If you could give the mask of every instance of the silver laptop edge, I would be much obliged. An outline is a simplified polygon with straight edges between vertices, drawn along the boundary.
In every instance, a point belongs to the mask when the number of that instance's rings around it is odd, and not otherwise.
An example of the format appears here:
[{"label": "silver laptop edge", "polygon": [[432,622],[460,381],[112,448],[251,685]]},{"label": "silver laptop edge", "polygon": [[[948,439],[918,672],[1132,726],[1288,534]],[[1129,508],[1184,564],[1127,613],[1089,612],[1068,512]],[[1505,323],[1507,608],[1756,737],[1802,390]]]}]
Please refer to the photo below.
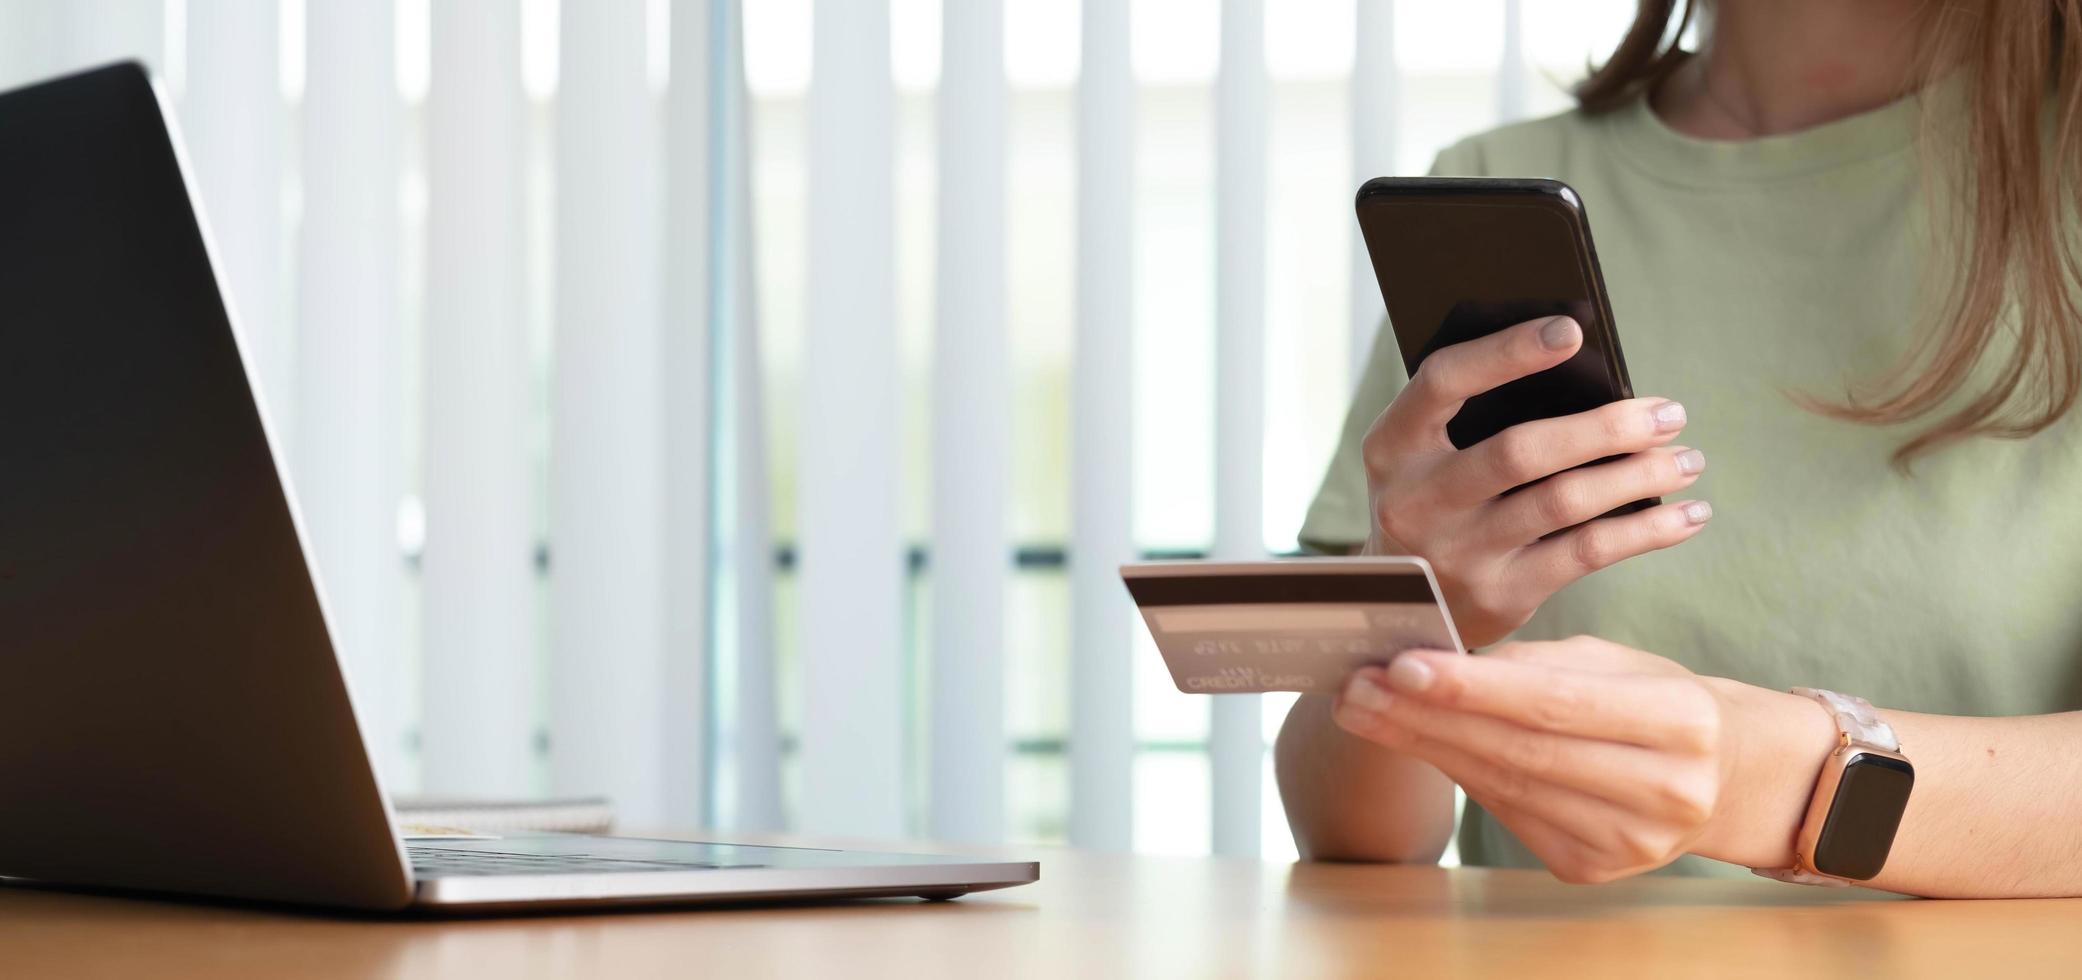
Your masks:
[{"label": "silver laptop edge", "polygon": [[0,879],[380,910],[525,910],[560,905],[666,904],[906,895],[936,899],[1037,881],[1038,863],[752,845],[556,835],[407,843],[400,838],[356,716],[308,537],[255,382],[168,101],[141,66],[123,63],[0,94],[0,214],[0,380],[0,637],[0,689],[17,693],[0,716]]}]

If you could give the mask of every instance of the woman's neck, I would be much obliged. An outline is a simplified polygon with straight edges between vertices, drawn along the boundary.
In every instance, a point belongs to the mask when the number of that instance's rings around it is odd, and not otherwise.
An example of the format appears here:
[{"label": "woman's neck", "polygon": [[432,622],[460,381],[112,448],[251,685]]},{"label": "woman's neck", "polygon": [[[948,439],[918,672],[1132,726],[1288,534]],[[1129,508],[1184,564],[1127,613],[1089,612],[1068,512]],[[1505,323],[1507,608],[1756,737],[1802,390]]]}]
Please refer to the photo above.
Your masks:
[{"label": "woman's neck", "polygon": [[1705,7],[1701,52],[1681,65],[1653,92],[1652,107],[1667,124],[1680,132],[1706,139],[1744,139],[1801,130],[1883,106],[1912,91],[1920,78],[1917,68],[1921,0],[1719,0]]}]

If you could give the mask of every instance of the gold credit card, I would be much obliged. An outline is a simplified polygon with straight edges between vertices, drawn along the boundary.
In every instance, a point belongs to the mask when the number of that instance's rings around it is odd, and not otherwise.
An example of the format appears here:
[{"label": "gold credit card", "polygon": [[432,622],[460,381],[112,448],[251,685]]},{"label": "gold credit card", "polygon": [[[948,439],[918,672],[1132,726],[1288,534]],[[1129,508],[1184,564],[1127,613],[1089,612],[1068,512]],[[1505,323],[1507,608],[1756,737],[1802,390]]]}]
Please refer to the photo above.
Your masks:
[{"label": "gold credit card", "polygon": [[1428,562],[1416,557],[1359,557],[1240,562],[1199,561],[1135,563],[1121,566],[1122,577],[1179,689],[1188,693],[1245,693],[1275,691],[1333,693],[1356,667],[1383,663],[1404,649],[1421,648],[1464,652]]}]

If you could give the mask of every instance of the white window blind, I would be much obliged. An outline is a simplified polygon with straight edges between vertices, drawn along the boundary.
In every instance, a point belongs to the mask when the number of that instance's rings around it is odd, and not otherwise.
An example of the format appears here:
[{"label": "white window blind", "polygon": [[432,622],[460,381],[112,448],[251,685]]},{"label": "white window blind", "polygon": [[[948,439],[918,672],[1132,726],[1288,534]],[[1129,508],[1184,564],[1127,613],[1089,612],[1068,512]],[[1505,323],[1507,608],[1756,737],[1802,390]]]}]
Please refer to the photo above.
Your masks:
[{"label": "white window blind", "polygon": [[139,56],[174,95],[241,339],[303,508],[341,650],[383,779],[399,792],[609,795],[626,827],[728,827],[1290,855],[1265,775],[1283,699],[1188,699],[1151,660],[1115,566],[1143,556],[1249,558],[1287,550],[1382,312],[1348,197],[1363,178],[1421,171],[1438,149],[1477,129],[1566,107],[1562,85],[1617,38],[1633,5],[1398,0],[599,0],[14,0],[0,4],[0,84]]},{"label": "white window blind", "polygon": [[803,685],[801,827],[815,831],[893,836],[903,831],[905,775],[902,752],[903,551],[899,529],[899,399],[895,319],[893,107],[888,0],[818,0],[814,18],[814,64],[808,117],[808,270],[814,286],[806,298],[801,435],[798,453],[801,655]]},{"label": "white window blind", "polygon": [[937,302],[933,369],[932,600],[930,750],[930,830],[936,838],[992,842],[1004,835],[1006,596],[1011,565],[1009,529],[1011,399],[1005,315],[1006,208],[1004,30],[1002,0],[946,0],[942,22],[943,52],[939,97]]},{"label": "white window blind", "polygon": [[403,491],[401,281],[404,261],[399,196],[402,111],[395,80],[395,25],[390,4],[312,3],[306,13],[306,70],[302,119],[302,210],[297,283],[296,420],[289,459],[330,621],[379,774],[392,783],[409,780],[408,729],[409,663],[403,656],[402,612],[405,584],[397,540],[398,506]]},{"label": "white window blind", "polygon": [[1523,0],[1502,0],[1503,6],[1501,45],[1497,75],[1498,102],[1497,117],[1499,121],[1510,122],[1523,118],[1527,114],[1528,90],[1527,67],[1524,51]]},{"label": "white window blind", "polygon": [[1127,5],[1110,0],[1085,0],[1077,98],[1076,317],[1071,389],[1071,528],[1069,548],[1071,637],[1069,841],[1101,850],[1128,850],[1132,844],[1133,675],[1129,661],[1132,612],[1117,577],[1117,565],[1132,558],[1132,379],[1134,94]]},{"label": "white window blind", "polygon": [[[1263,517],[1265,381],[1267,90],[1263,0],[1223,0],[1220,13],[1221,43],[1216,89],[1216,226],[1215,497],[1214,558],[1255,561],[1265,556]],[[1212,695],[1209,736],[1212,800],[1212,847],[1217,854],[1257,855],[1263,756],[1260,695]]]},{"label": "white window blind", "polygon": [[162,0],[71,0],[56,4],[61,11],[58,56],[65,62],[84,65],[126,58],[137,58],[154,71],[163,71],[166,66],[166,3]]},{"label": "white window blind", "polygon": [[39,79],[67,67],[75,67],[60,56],[56,41],[61,35],[59,18],[62,11],[61,0],[18,0],[12,3],[0,4],[0,59],[0,85],[11,86]]},{"label": "white window blind", "polygon": [[[647,71],[647,5],[641,0],[564,0],[560,12],[555,190],[556,319],[552,356],[550,461],[551,775],[557,792],[610,796],[622,821],[654,825],[668,818],[663,784],[674,747],[664,744],[666,701],[698,711],[696,692],[665,690],[664,604],[663,373],[660,361],[660,130]],[[680,377],[675,384],[701,384],[703,379]]]},{"label": "white window blind", "polygon": [[727,149],[718,99],[734,91],[711,66],[729,27],[717,24],[719,4],[694,0],[669,7],[667,62],[682,69],[670,74],[665,106],[663,311],[659,358],[663,448],[661,546],[663,663],[658,688],[664,813],[674,824],[687,825],[712,819],[709,725],[713,541],[712,465],[714,456],[715,325],[723,324],[714,290],[722,274],[717,261],[728,254],[718,161]]},{"label": "white window blind", "polygon": [[422,788],[439,795],[526,796],[537,789],[537,759],[534,746],[537,660],[534,518],[540,500],[531,476],[528,418],[535,394],[526,333],[524,274],[526,108],[521,75],[520,8],[503,0],[443,0],[430,6],[430,81],[426,107],[428,198],[424,339],[422,484],[426,529],[421,568],[424,680],[421,732]]},{"label": "white window blind", "polygon": [[765,393],[756,270],[753,259],[750,130],[741,5],[727,0],[709,0],[728,27],[721,54],[710,63],[721,110],[715,119],[721,147],[715,161],[724,171],[718,182],[719,243],[726,249],[713,285],[720,364],[715,459],[725,472],[715,481],[718,590],[714,661],[719,682],[715,721],[718,737],[713,769],[718,794],[729,799],[715,810],[719,823],[739,829],[773,830],[785,827],[778,669],[774,614],[774,563]]},{"label": "white window blind", "polygon": [[286,302],[283,282],[292,265],[286,237],[283,195],[287,112],[281,91],[280,0],[216,0],[184,6],[186,16],[178,22],[186,42],[181,58],[181,121],[219,268],[235,313],[247,362],[255,372],[263,407],[277,439],[292,439],[296,425],[295,315]]},{"label": "white window blind", "polygon": [[[1350,79],[1351,185],[1355,190],[1368,179],[1398,174],[1397,119],[1401,89],[1396,55],[1395,0],[1356,0],[1352,69]],[[1350,335],[1348,358],[1350,384],[1357,385],[1387,315],[1364,241],[1354,232],[1350,246]]]}]

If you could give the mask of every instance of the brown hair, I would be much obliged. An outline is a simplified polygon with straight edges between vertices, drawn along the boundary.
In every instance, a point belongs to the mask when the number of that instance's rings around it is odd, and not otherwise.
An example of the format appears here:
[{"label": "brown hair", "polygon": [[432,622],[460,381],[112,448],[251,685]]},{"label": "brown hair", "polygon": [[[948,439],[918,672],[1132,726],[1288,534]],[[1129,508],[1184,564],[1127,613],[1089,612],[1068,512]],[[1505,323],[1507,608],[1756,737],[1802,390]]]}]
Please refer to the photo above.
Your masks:
[{"label": "brown hair", "polygon": [[[1939,0],[1930,4],[1917,83],[1926,84],[1940,69],[1959,79],[1962,114],[1948,114],[1948,127],[1936,131],[1927,112],[1922,143],[1932,200],[1946,202],[1931,226],[1941,230],[1928,262],[1934,286],[1929,321],[1904,356],[1882,374],[1859,384],[1839,402],[1795,393],[1802,406],[1832,417],[1883,426],[1937,415],[1988,359],[1993,378],[1897,449],[1893,460],[1904,472],[1914,457],[1954,441],[1980,435],[2020,439],[2044,430],[2068,412],[2082,393],[2082,259],[2078,252],[2076,189],[2082,188],[2082,0]],[[1678,47],[1698,0],[1640,0],[1635,20],[1616,50],[1575,89],[1584,111],[1607,111],[1646,94],[1688,55]],[[1999,357],[1990,357],[1991,346],[2006,336],[2013,342]]]}]

